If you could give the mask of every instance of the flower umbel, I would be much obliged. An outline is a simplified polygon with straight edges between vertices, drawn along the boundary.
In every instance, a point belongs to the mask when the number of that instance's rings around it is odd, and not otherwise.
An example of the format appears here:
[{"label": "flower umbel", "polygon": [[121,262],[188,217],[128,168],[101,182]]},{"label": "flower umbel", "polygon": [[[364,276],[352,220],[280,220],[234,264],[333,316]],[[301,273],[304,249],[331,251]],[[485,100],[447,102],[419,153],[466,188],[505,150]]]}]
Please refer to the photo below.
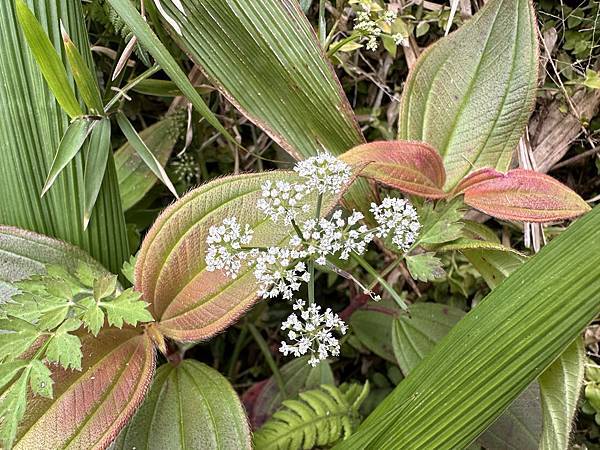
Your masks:
[{"label": "flower umbel", "polygon": [[351,177],[351,169],[349,165],[326,152],[320,152],[315,156],[302,161],[298,162],[294,168],[297,173],[306,180],[303,186],[311,192],[317,191],[321,194],[334,194],[339,193],[344,186],[348,183]]},{"label": "flower umbel", "polygon": [[322,314],[320,305],[312,304],[306,308],[304,301],[298,299],[292,308],[298,312],[290,315],[282,324],[281,329],[287,332],[287,337],[290,343],[285,341],[281,343],[280,351],[286,356],[290,354],[299,357],[306,354],[310,354],[309,364],[313,367],[330,356],[339,356],[340,347],[339,342],[333,333],[337,332],[343,335],[347,332],[347,326],[339,317],[328,308]]},{"label": "flower umbel", "polygon": [[223,270],[229,277],[236,278],[241,268],[242,262],[246,260],[251,252],[243,250],[242,246],[250,243],[253,235],[253,231],[247,223],[243,229],[238,222],[236,217],[231,217],[223,220],[222,225],[210,227],[207,239],[206,241],[208,245],[205,258],[208,271]]},{"label": "flower umbel", "polygon": [[258,293],[262,298],[273,298],[280,295],[285,299],[291,300],[294,292],[299,290],[302,282],[308,282],[310,277],[304,262],[294,262],[307,257],[305,252],[292,249],[275,247],[269,247],[266,252],[259,253],[255,261],[254,275],[260,286]]},{"label": "flower umbel", "polygon": [[412,245],[416,240],[421,226],[419,222],[417,213],[411,203],[404,199],[394,198],[387,197],[380,205],[372,203],[370,209],[379,225],[374,234],[379,238],[384,238],[392,233],[392,241],[400,250],[405,251],[409,250]]}]

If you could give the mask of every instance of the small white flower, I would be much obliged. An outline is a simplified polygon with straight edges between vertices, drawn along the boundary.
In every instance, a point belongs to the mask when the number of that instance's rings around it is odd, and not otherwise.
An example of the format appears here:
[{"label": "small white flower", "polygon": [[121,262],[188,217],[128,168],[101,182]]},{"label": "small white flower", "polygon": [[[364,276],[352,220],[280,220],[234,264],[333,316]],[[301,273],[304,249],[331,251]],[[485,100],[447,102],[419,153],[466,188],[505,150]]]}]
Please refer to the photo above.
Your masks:
[{"label": "small white flower", "polygon": [[405,47],[407,47],[410,45],[408,39],[405,37],[400,33],[397,33],[391,36],[394,41],[395,45],[401,45]]},{"label": "small white flower", "polygon": [[351,169],[349,165],[330,154],[326,152],[320,152],[315,156],[297,163],[294,169],[300,176],[306,179],[305,186],[312,191],[316,190],[321,194],[330,193],[332,194],[339,193],[344,186],[349,182],[351,175]]},{"label": "small white flower", "polygon": [[308,193],[305,186],[301,184],[293,184],[279,180],[274,183],[270,181],[266,181],[262,186],[262,194],[257,203],[258,208],[275,222],[282,220],[287,226],[294,220],[301,211],[306,212],[310,205],[300,203]]},{"label": "small white flower", "polygon": [[258,293],[262,298],[273,298],[280,295],[285,299],[291,299],[294,292],[300,289],[302,282],[307,283],[310,279],[310,275],[307,271],[305,263],[297,260],[306,258],[307,254],[305,252],[287,248],[271,247],[264,252],[260,253],[256,256],[255,262],[254,275],[260,286]]},{"label": "small white flower", "polygon": [[404,199],[394,198],[387,197],[379,206],[372,202],[370,209],[379,226],[375,231],[375,235],[380,238],[384,238],[392,233],[392,241],[401,251],[407,251],[417,239],[421,225],[420,225],[417,213],[411,203]]},{"label": "small white flower", "polygon": [[397,18],[397,12],[395,11],[389,10],[385,12],[382,17],[383,20],[386,24],[391,25]]},{"label": "small white flower", "polygon": [[376,51],[378,47],[378,43],[376,38],[375,36],[371,36],[368,40],[366,45],[366,49],[372,51]]},{"label": "small white flower", "polygon": [[290,354],[297,357],[307,354],[311,356],[308,363],[313,367],[330,356],[338,356],[340,351],[339,340],[333,335],[334,331],[343,335],[347,332],[347,326],[339,317],[328,308],[322,314],[320,305],[312,304],[305,308],[305,302],[298,299],[294,305],[294,309],[298,313],[292,313],[282,324],[281,329],[287,332],[287,337],[291,342],[282,341],[279,351],[286,356]]},{"label": "small white flower", "polygon": [[253,252],[243,250],[243,245],[248,245],[252,239],[253,231],[247,223],[243,230],[236,217],[231,217],[223,220],[222,225],[210,227],[206,241],[208,245],[205,257],[206,266],[207,271],[223,270],[230,278],[236,278],[241,268],[242,264]]}]

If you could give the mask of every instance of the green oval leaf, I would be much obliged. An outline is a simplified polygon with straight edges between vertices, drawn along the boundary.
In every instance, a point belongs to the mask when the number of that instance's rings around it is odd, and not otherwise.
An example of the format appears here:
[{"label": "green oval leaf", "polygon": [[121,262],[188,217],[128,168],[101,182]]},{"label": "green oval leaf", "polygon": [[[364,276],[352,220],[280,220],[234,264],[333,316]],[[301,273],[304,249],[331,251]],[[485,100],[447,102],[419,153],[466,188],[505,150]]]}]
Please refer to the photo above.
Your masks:
[{"label": "green oval leaf", "polygon": [[[128,210],[144,197],[157,181],[156,177],[131,144],[127,142],[115,153],[115,161],[123,209]],[[175,118],[170,116],[141,131],[139,135],[141,139],[152,153],[160,165],[164,167],[173,151],[179,135]]]},{"label": "green oval leaf", "polygon": [[415,368],[419,363],[450,330],[465,314],[462,310],[449,306],[435,303],[418,303],[409,306],[409,316],[401,315],[393,323],[392,343],[397,362],[405,376]]},{"label": "green oval leaf", "polygon": [[16,450],[75,448],[105,448],[111,443],[142,401],[151,382],[155,364],[155,354],[150,339],[136,330],[105,329],[96,337],[86,335],[82,337],[82,371],[55,369],[53,374],[54,386],[54,399],[48,399],[37,396],[33,398],[28,406],[24,420],[19,429],[15,446]]},{"label": "green oval leaf", "polygon": [[401,312],[400,308],[392,301],[388,299],[384,299],[377,303],[370,304],[354,312],[351,317],[350,322],[351,330],[358,338],[362,344],[375,354],[391,362],[396,363],[392,341],[393,324],[395,319]]},{"label": "green oval leaf", "polygon": [[[148,303],[158,323],[158,329],[167,336],[178,340],[191,341],[208,338],[222,330],[239,318],[256,300],[257,283],[252,272],[246,269],[233,281],[220,271],[208,272],[205,263],[206,240],[210,226],[222,223],[224,218],[236,216],[240,224],[249,224],[254,230],[253,245],[262,246],[278,245],[289,239],[290,231],[287,227],[276,226],[255,207],[261,193],[261,187],[264,182],[282,180],[293,183],[301,179],[293,172],[281,171],[276,172],[225,177],[211,182],[192,191],[164,211],[159,217],[145,238],[136,263],[136,290],[143,293],[143,299]],[[326,214],[339,200],[329,196],[324,199],[322,212]],[[316,205],[316,198],[310,197],[306,199],[308,204]],[[314,217],[314,209],[302,217]]]},{"label": "green oval leaf", "polygon": [[191,360],[185,360],[177,366],[167,364],[160,367],[146,399],[128,426],[123,430],[116,443],[115,450],[124,450],[150,448],[165,450],[176,450],[185,448],[206,450],[217,449],[251,449],[250,432],[244,410],[236,393],[229,382],[217,371],[201,363]]},{"label": "green oval leaf", "polygon": [[516,144],[521,136],[534,104],[538,69],[538,52],[535,16],[529,0],[490,0],[482,10],[455,32],[435,43],[422,54],[411,71],[402,97],[399,120],[399,139],[425,141],[439,151],[443,159],[447,174],[446,189],[450,190],[468,173],[481,167],[492,167],[504,171],[508,169]]}]

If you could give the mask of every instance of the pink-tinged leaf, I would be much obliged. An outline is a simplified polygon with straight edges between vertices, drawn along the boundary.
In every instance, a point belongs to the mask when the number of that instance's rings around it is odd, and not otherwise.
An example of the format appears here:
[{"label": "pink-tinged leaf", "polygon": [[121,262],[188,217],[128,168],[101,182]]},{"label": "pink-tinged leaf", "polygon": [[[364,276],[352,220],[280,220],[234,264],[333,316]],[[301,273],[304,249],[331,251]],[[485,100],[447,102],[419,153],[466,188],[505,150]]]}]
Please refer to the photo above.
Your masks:
[{"label": "pink-tinged leaf", "polygon": [[443,162],[438,152],[427,144],[421,142],[407,141],[378,141],[354,147],[339,157],[349,164],[360,166],[364,165],[360,175],[397,189],[403,192],[427,198],[444,198],[446,194],[443,189],[446,178]]},{"label": "pink-tinged leaf", "polygon": [[549,222],[573,218],[583,214],[591,209],[583,199],[573,191],[553,178],[537,172],[521,169],[515,169],[502,176],[489,179],[475,184],[465,190],[465,203],[494,217],[506,220],[511,220],[531,222]]},{"label": "pink-tinged leaf", "polygon": [[128,421],[142,401],[151,382],[155,366],[155,356],[153,346],[149,338],[138,330],[128,329],[106,329],[96,337],[89,335],[82,336],[83,348],[82,371],[53,369],[54,399],[35,397],[29,403],[25,418],[19,429],[15,449],[38,450],[69,448],[103,449],[108,447]]},{"label": "pink-tinged leaf", "polygon": [[[276,181],[301,182],[294,172],[268,172],[227,177],[216,180],[194,190],[165,210],[157,220],[144,240],[136,264],[136,290],[143,293],[143,299],[151,304],[150,308],[157,321],[157,329],[168,337],[183,341],[194,341],[208,338],[221,331],[236,321],[256,300],[257,285],[253,273],[245,268],[234,281],[219,271],[208,272],[205,265],[206,241],[209,228],[213,225],[220,225],[225,218],[235,216],[240,224],[249,224],[254,230],[253,246],[269,246],[281,244],[294,232],[288,227],[273,224],[257,209],[256,202],[260,198],[262,185],[266,180]],[[327,198],[322,211],[327,212],[339,199]],[[315,198],[310,198],[311,204],[316,205]],[[311,210],[306,217],[315,215]]]},{"label": "pink-tinged leaf", "polygon": [[463,178],[452,192],[456,195],[463,193],[468,189],[474,186],[479,183],[497,178],[501,178],[505,176],[504,174],[492,168],[484,168],[473,172]]}]

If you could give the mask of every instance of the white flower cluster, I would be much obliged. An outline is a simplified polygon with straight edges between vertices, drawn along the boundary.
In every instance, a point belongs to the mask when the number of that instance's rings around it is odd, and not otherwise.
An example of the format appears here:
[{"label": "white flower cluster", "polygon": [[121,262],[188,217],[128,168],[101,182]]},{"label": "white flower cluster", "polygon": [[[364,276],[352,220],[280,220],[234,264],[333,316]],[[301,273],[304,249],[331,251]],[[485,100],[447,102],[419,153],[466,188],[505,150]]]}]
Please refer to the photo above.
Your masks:
[{"label": "white flower cluster", "polygon": [[[253,232],[249,225],[242,226],[235,217],[226,218],[222,224],[211,226],[206,241],[208,245],[205,258],[208,271],[221,270],[231,278],[236,278],[244,266],[252,270],[259,286],[258,293],[263,298],[281,297],[291,301],[304,282],[309,284],[311,277],[307,262],[330,267],[329,257],[347,260],[353,253],[361,256],[375,237],[382,239],[391,237],[391,241],[403,251],[409,250],[416,240],[420,227],[417,214],[413,206],[406,200],[395,198],[385,198],[381,204],[371,204],[371,211],[377,223],[377,227],[371,228],[361,223],[365,216],[355,210],[346,216],[338,209],[328,218],[315,218],[298,221],[299,214],[309,212],[315,205],[306,205],[306,195],[317,193],[321,195],[338,193],[351,179],[351,170],[348,165],[328,154],[321,153],[314,157],[298,163],[294,169],[306,181],[296,184],[280,181],[264,183],[257,205],[258,209],[275,222],[282,222],[296,233],[285,246],[262,248],[251,247]],[[282,329],[287,332],[289,343],[283,342],[280,350],[286,355],[311,355],[310,363],[314,365],[331,355],[336,356],[339,352],[339,344],[332,332],[346,333],[346,326],[340,318],[328,309],[322,314],[319,306],[312,304],[305,309],[305,302],[298,300],[294,305],[295,311],[283,324]]]},{"label": "white flower cluster", "polygon": [[290,343],[285,341],[281,343],[280,351],[286,356],[290,354],[299,357],[306,354],[310,354],[309,364],[313,367],[330,356],[339,356],[340,346],[338,339],[334,336],[333,331],[344,335],[347,331],[347,326],[339,317],[328,308],[322,314],[320,305],[312,304],[306,308],[304,301],[298,299],[292,308],[298,312],[290,315],[282,324],[281,329],[287,332],[287,337]]},{"label": "white flower cluster", "polygon": [[208,245],[205,257],[208,271],[223,270],[230,278],[236,278],[241,269],[242,263],[247,259],[251,252],[243,250],[243,245],[247,245],[252,241],[253,231],[247,223],[243,230],[236,217],[231,217],[223,220],[222,224],[218,226],[211,226],[206,241]]},{"label": "white flower cluster", "polygon": [[[362,9],[356,12],[354,29],[361,32],[367,40],[366,49],[372,51],[378,50],[378,39],[384,32],[382,27],[389,26],[397,19],[397,12],[392,10],[381,11],[381,7],[378,6],[378,11],[372,10],[371,4],[365,3],[361,4]],[[399,42],[395,37],[393,42]]]},{"label": "white flower cluster", "polygon": [[407,251],[416,240],[421,226],[418,217],[417,213],[411,203],[403,199],[387,197],[380,205],[372,203],[370,209],[379,225],[374,234],[379,238],[385,238],[391,234],[393,243],[402,251]]}]

